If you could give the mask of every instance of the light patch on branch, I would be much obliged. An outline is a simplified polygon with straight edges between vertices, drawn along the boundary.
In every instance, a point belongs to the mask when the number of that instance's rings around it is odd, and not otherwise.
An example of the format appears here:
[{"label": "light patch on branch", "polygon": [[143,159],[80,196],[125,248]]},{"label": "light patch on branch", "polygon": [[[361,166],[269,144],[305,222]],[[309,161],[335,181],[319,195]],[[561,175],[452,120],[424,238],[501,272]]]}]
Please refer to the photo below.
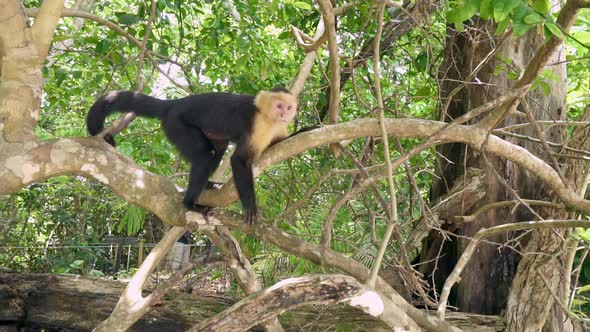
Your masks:
[{"label": "light patch on branch", "polygon": [[384,304],[380,296],[376,292],[372,291],[368,291],[360,295],[352,297],[343,301],[351,306],[361,308],[365,312],[372,316],[377,317],[384,312]]},{"label": "light patch on branch", "polygon": [[40,165],[31,161],[29,156],[25,157],[21,156],[8,157],[5,163],[6,168],[13,172],[16,176],[22,179],[21,182],[24,184],[32,181],[35,179],[35,175],[40,171]]},{"label": "light patch on branch", "polygon": [[100,182],[105,184],[109,184],[109,181],[107,177],[98,171],[98,169],[95,164],[86,163],[81,166],[81,171],[90,173],[94,178]]},{"label": "light patch on branch", "polygon": [[101,165],[106,166],[108,162],[106,156],[103,154],[99,154],[94,157],[96,157],[96,161]]},{"label": "light patch on branch", "polygon": [[209,218],[206,220],[201,213],[199,213],[192,211],[187,211],[185,214],[185,219],[188,225],[189,223],[193,230],[206,231],[212,231],[218,226],[223,226],[220,220],[216,218]]},{"label": "light patch on branch", "polygon": [[76,142],[70,139],[62,139],[57,141],[51,149],[50,154],[50,158],[51,162],[57,165],[64,165],[69,159],[69,154],[74,154],[80,152],[83,148],[83,146]]},{"label": "light patch on branch", "polygon": [[135,183],[136,187],[137,187],[141,189],[145,189],[146,187],[143,179],[145,175],[145,173],[143,170],[139,169],[138,169],[134,171],[136,179]]}]

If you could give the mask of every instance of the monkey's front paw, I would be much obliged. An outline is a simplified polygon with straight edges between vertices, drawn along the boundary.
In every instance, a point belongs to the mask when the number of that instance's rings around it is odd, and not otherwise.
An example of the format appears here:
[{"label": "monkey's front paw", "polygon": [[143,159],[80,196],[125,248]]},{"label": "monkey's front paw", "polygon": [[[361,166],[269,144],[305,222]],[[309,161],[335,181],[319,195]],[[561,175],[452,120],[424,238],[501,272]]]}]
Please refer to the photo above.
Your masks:
[{"label": "monkey's front paw", "polygon": [[245,223],[249,225],[250,225],[258,223],[258,222],[261,217],[259,212],[256,208],[255,210],[247,211],[246,210],[246,214]]}]

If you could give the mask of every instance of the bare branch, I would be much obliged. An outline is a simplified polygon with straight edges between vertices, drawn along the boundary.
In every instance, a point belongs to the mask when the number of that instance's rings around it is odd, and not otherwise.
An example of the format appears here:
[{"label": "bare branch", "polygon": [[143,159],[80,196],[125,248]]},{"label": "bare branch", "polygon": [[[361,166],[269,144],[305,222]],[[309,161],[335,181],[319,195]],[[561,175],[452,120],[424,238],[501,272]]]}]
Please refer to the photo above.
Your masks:
[{"label": "bare branch", "polygon": [[529,108],[525,98],[521,98],[520,101],[521,104],[530,124],[538,138],[541,142],[544,149],[552,163],[554,168],[560,177],[563,183],[567,185],[567,182],[555,157],[552,153],[553,152],[550,148],[547,142],[543,132],[542,132],[533,115]]},{"label": "bare branch", "polygon": [[[323,248],[315,244],[309,243],[290,235],[285,232],[264,224],[246,225],[243,221],[242,217],[234,213],[225,211],[215,212],[214,217],[209,219],[218,219],[220,223],[232,229],[234,229],[274,245],[290,253],[309,260],[317,264],[324,266],[330,266],[342,271],[354,277],[358,280],[363,281],[367,280],[371,271],[361,263],[348,257],[343,254],[327,248]],[[449,324],[416,308],[406,301],[386,282],[381,277],[377,277],[375,290],[385,295],[419,325],[425,329],[431,331],[452,331],[457,332],[461,330]]]},{"label": "bare branch", "polygon": [[502,201],[485,205],[479,208],[474,212],[470,215],[466,216],[456,216],[457,222],[465,223],[474,222],[479,215],[490,210],[505,207],[518,205],[524,202],[532,206],[540,206],[553,208],[558,209],[562,209],[566,207],[562,204],[559,204],[551,202],[535,200],[523,199],[518,200]]},{"label": "bare branch", "polygon": [[58,21],[61,17],[64,6],[64,0],[44,0],[39,11],[32,28],[32,36],[33,42],[37,48],[41,59],[46,59]]},{"label": "bare branch", "polygon": [[143,89],[142,68],[144,59],[146,52],[147,43],[150,37],[151,32],[151,28],[155,17],[157,0],[151,0],[150,11],[150,15],[147,22],[144,36],[142,42],[140,46],[140,52],[138,60],[137,72],[136,79],[136,91],[142,91]]},{"label": "bare branch", "polygon": [[149,310],[151,302],[155,296],[153,293],[144,298],[142,295],[143,286],[160,261],[165,256],[175,243],[185,231],[185,227],[172,227],[164,236],[160,241],[152,250],[138,269],[136,273],[126,287],[111,315],[97,326],[93,331],[100,332],[121,331],[127,329],[140,318]]},{"label": "bare branch", "polygon": [[294,35],[299,46],[307,53],[314,52],[327,40],[328,36],[325,31],[325,27],[324,20],[320,20],[316,29],[316,33],[314,38],[312,38],[312,43],[310,44],[304,42],[302,38],[303,33],[297,28],[291,25],[291,29]]},{"label": "bare branch", "polygon": [[[317,52],[310,52],[306,54],[306,55],[301,65],[298,73],[291,85],[289,89],[293,95],[298,96],[301,92],[306,81],[311,71],[314,62],[317,57]],[[314,38],[319,41],[320,37],[325,35],[325,27],[323,19],[320,19],[317,26]]]},{"label": "bare branch", "polygon": [[246,331],[259,323],[284,312],[304,305],[315,304],[331,304],[344,303],[357,308],[372,316],[379,318],[393,330],[414,331],[420,330],[417,324],[410,318],[396,305],[385,296],[376,292],[361,284],[354,278],[343,275],[310,275],[301,277],[287,279],[279,282],[273,286],[243,299],[219,315],[206,320],[194,327],[189,331]]},{"label": "bare branch", "polygon": [[[217,227],[211,231],[204,232],[211,240],[223,255],[224,259],[232,271],[238,283],[244,292],[248,295],[261,290],[262,286],[259,281],[247,257],[244,255],[238,242],[227,228],[223,227]],[[268,320],[263,324],[266,330],[270,332],[283,332],[283,329],[278,319],[275,317]]]},{"label": "bare branch", "polygon": [[375,38],[373,68],[375,77],[374,82],[374,86],[377,102],[379,114],[379,121],[381,134],[383,139],[384,149],[384,155],[386,167],[387,178],[390,191],[390,210],[388,214],[388,225],[374,262],[369,279],[366,281],[369,287],[374,288],[376,280],[385,252],[394,229],[398,230],[396,233],[399,243],[400,251],[402,254],[402,259],[407,262],[407,256],[401,235],[397,227],[398,219],[396,191],[393,179],[393,173],[389,145],[388,134],[385,126],[384,107],[381,86],[380,49],[380,42],[383,29],[383,19],[385,2],[381,2],[378,9],[378,26]]},{"label": "bare branch", "polygon": [[318,0],[324,23],[328,37],[328,43],[330,62],[330,70],[331,74],[330,79],[330,87],[329,110],[330,122],[333,124],[338,123],[340,92],[340,75],[339,54],[336,33],[336,20],[333,7],[329,0]]}]

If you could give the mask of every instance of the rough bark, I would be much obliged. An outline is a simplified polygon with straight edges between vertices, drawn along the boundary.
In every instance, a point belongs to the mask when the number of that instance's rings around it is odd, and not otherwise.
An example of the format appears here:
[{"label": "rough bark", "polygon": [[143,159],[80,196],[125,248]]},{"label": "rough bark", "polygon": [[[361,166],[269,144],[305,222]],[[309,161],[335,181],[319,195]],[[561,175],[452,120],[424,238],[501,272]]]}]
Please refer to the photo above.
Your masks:
[{"label": "rough bark", "polygon": [[[570,271],[571,267],[566,266],[568,253],[566,243],[571,234],[569,230],[546,230],[534,232],[525,249],[525,255],[518,267],[509,298],[506,315],[508,319],[507,331],[540,330],[545,326],[553,326],[549,330],[571,331],[576,329],[579,322],[571,321],[563,308],[568,302],[567,297],[571,290],[560,286],[569,285]],[[585,194],[590,178],[587,161],[578,159],[567,159],[564,163],[564,175],[573,189],[581,196]],[[586,150],[590,149],[590,129],[583,127],[574,130],[569,146],[577,149]],[[556,218],[576,218],[579,214],[569,211],[555,211]],[[583,121],[590,121],[590,106],[585,111]]]},{"label": "rough bark", "polygon": [[[1,10],[0,15],[0,133],[6,142],[15,142],[32,141],[35,137],[34,132],[39,113],[43,83],[41,72],[41,65],[44,59],[32,42],[31,30],[26,21],[20,1],[10,0],[0,0],[0,6]],[[22,144],[14,144],[3,148],[22,149]]]},{"label": "rough bark", "polygon": [[[439,160],[437,172],[442,176],[442,180],[434,184],[431,193],[431,200],[441,196],[456,182],[463,182],[464,169],[470,166],[485,171],[485,196],[472,210],[491,203],[515,199],[496,178],[495,171],[518,191],[522,198],[533,199],[544,199],[548,197],[548,187],[531,174],[517,165],[488,154],[484,157],[480,154],[459,144],[451,144],[438,149],[444,157]],[[504,307],[519,258],[510,248],[498,249],[496,245],[485,244],[480,247],[476,256],[470,262],[463,274],[452,304],[465,311],[485,314],[499,313]],[[446,61],[442,70],[443,79],[442,95],[446,96],[464,80],[492,49],[497,41],[480,31],[494,31],[490,24],[480,22],[478,28],[464,34],[452,32],[447,42]],[[491,85],[469,84],[454,97],[444,118],[456,118],[468,110],[505,93],[505,88],[514,84],[504,75],[493,75],[497,61],[490,61],[477,75],[478,80]],[[479,216],[476,221],[468,224],[446,226],[451,231],[456,228],[456,235],[471,237],[482,227],[490,227],[506,223],[531,220],[533,216],[524,208],[519,208],[514,215],[510,209],[493,209]],[[561,84],[554,84],[552,96],[546,97],[537,91],[529,94],[530,105],[536,105],[530,110],[540,119],[560,120],[564,117],[565,87]],[[533,56],[536,49],[542,41],[542,36],[532,32],[524,37],[503,47],[501,51],[502,56],[512,60],[515,65],[522,70]],[[445,242],[443,252],[448,254],[438,261],[439,270],[434,277],[437,288],[443,283],[459,255],[465,248],[467,240],[454,238],[449,242]],[[433,259],[442,244],[442,237],[433,231],[424,246],[431,254],[421,258],[425,261]],[[523,146],[537,156],[545,157],[540,146],[530,142],[511,140],[516,144]],[[561,128],[556,127],[547,133],[548,140],[559,142],[562,135]],[[502,234],[488,240],[498,243],[505,243],[514,234]],[[556,75],[563,77],[566,68],[562,65],[551,67]],[[522,121],[512,118],[505,121],[504,126]],[[531,129],[523,129],[518,133],[531,136]],[[564,55],[560,53],[554,59],[560,59]]]}]

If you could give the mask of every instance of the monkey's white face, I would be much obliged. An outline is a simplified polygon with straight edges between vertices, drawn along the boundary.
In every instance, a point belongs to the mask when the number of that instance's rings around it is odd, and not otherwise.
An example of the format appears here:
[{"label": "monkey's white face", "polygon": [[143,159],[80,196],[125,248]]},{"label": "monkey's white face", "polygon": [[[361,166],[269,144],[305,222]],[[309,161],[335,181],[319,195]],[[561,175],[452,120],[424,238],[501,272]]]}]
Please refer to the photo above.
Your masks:
[{"label": "monkey's white face", "polygon": [[281,127],[285,126],[292,121],[297,111],[297,99],[289,93],[282,92],[262,91],[257,94],[254,102],[257,108],[266,119],[274,123],[281,124]]},{"label": "monkey's white face", "polygon": [[282,122],[289,123],[295,117],[297,105],[292,101],[281,98],[282,99],[275,100],[273,104],[273,112],[276,116],[277,121]]}]

